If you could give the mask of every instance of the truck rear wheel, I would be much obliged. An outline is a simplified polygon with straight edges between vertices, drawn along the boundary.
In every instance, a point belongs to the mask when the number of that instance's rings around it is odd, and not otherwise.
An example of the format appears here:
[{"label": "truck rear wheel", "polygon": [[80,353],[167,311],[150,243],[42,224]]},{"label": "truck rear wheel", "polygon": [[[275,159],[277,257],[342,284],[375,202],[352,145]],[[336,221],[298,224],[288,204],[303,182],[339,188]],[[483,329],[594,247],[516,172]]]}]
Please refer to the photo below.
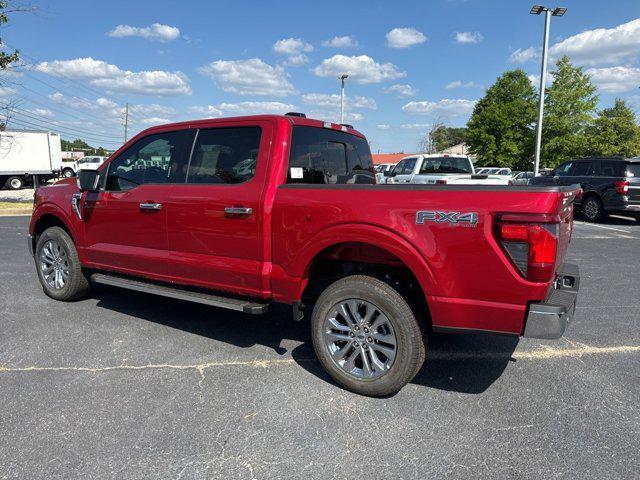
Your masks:
[{"label": "truck rear wheel", "polygon": [[354,275],[339,280],[329,286],[319,297],[314,308],[311,321],[312,338],[315,351],[321,364],[336,382],[348,390],[367,396],[387,396],[396,393],[413,378],[423,364],[425,356],[425,343],[417,318],[409,304],[395,288],[377,278],[361,275]]},{"label": "truck rear wheel", "polygon": [[12,176],[7,179],[7,180],[5,184],[5,187],[12,190],[19,190],[23,188],[25,183],[23,178],[19,176]]},{"label": "truck rear wheel", "polygon": [[65,178],[70,178],[74,176],[74,172],[73,169],[69,168],[66,168],[62,170],[62,176]]},{"label": "truck rear wheel", "polygon": [[89,282],[82,269],[75,246],[72,239],[66,231],[59,227],[50,227],[41,234],[36,245],[35,260],[38,277],[46,295],[54,299],[62,301],[70,301],[83,297],[89,290]]}]

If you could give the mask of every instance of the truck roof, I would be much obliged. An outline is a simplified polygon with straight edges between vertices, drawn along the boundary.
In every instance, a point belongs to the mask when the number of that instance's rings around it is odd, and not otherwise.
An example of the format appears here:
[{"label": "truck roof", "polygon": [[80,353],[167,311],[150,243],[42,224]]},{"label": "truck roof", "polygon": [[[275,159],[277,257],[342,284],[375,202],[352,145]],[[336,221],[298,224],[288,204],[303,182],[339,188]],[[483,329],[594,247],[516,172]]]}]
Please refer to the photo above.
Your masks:
[{"label": "truck roof", "polygon": [[263,115],[255,115],[228,117],[211,118],[178,122],[153,126],[140,133],[150,133],[157,130],[164,130],[171,127],[182,128],[191,126],[198,127],[202,127],[219,123],[234,121],[242,122],[251,121],[270,120],[287,121],[294,125],[309,126],[323,128],[329,128],[346,132],[360,137],[365,138],[363,134],[349,125],[330,122],[298,116],[288,115],[261,114]]}]

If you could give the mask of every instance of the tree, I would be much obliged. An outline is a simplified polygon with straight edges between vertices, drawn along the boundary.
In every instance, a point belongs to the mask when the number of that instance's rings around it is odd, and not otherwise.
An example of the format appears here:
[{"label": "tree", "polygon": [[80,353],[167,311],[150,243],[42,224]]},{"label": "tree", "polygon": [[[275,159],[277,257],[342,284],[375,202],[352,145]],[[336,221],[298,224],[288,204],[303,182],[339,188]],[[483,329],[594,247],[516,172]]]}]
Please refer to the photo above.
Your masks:
[{"label": "tree", "polygon": [[634,157],[640,155],[640,127],[636,122],[636,116],[623,99],[616,98],[614,106],[600,111],[592,126],[587,130],[588,148],[590,155]]},{"label": "tree", "polygon": [[[19,58],[19,53],[17,50],[12,53],[7,53],[3,51],[0,51],[0,69],[7,69],[12,63],[16,62]],[[0,27],[8,22],[8,18],[7,13],[15,10],[8,10],[9,2],[4,0],[0,0]],[[0,44],[2,44],[2,40],[0,37]]]},{"label": "tree", "polygon": [[434,142],[434,132],[440,128],[444,128],[444,124],[442,123],[440,119],[435,119],[426,133],[420,140],[418,144],[418,153],[424,153],[429,154],[437,152]]},{"label": "tree", "polygon": [[438,125],[436,128],[431,130],[429,134],[432,146],[435,152],[439,152],[458,144],[465,142],[467,129],[463,127],[463,128],[448,127],[443,125]]},{"label": "tree", "polygon": [[543,124],[541,156],[541,165],[552,168],[569,159],[590,154],[586,137],[588,127],[592,124],[598,102],[595,86],[591,83],[590,76],[582,71],[582,67],[574,67],[570,62],[568,57],[564,56],[556,64],[556,69],[552,72],[553,82],[546,94]]},{"label": "tree", "polygon": [[503,166],[521,170],[530,169],[534,150],[534,126],[536,118],[536,93],[524,70],[518,69],[503,73],[488,90],[483,98],[478,101],[467,125],[466,139],[471,151],[478,157],[478,165]]}]

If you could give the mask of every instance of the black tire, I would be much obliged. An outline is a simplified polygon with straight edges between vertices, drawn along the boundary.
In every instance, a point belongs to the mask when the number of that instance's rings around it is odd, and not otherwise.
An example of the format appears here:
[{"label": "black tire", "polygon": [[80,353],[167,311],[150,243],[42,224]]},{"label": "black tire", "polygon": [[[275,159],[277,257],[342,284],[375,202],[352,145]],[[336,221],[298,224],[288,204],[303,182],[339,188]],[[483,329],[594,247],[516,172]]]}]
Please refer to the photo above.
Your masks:
[{"label": "black tire", "polygon": [[[35,251],[35,261],[38,277],[46,295],[56,300],[63,301],[70,301],[78,299],[86,295],[90,289],[89,281],[82,269],[74,243],[69,234],[63,229],[59,227],[50,227],[42,233],[38,239]],[[49,241],[55,242],[64,251],[68,274],[67,281],[62,287],[58,288],[50,285],[45,278],[42,267],[42,255],[43,249]]]},{"label": "black tire", "polygon": [[593,195],[586,198],[582,203],[581,207],[582,215],[586,221],[591,222],[596,222],[600,221],[605,218],[605,212],[603,204],[601,200],[597,196],[593,196]]},{"label": "black tire", "polygon": [[74,176],[74,172],[73,169],[69,168],[66,168],[62,170],[62,177],[65,178],[70,178]]},{"label": "black tire", "polygon": [[[322,366],[336,382],[348,390],[362,395],[378,397],[388,396],[396,393],[414,377],[420,369],[425,359],[425,338],[413,309],[401,294],[393,287],[377,278],[361,275],[354,275],[338,280],[325,289],[318,299],[313,310],[311,322],[312,340],[316,354]],[[326,327],[325,320],[341,301],[358,300],[367,302],[384,314],[392,325],[396,342],[395,358],[387,370],[375,378],[363,378],[347,372],[333,360],[329,347],[326,343]],[[369,353],[369,360],[373,353]]]},{"label": "black tire", "polygon": [[25,182],[23,178],[19,176],[10,176],[5,183],[5,187],[8,189],[13,190],[19,190],[23,188],[25,184]]}]

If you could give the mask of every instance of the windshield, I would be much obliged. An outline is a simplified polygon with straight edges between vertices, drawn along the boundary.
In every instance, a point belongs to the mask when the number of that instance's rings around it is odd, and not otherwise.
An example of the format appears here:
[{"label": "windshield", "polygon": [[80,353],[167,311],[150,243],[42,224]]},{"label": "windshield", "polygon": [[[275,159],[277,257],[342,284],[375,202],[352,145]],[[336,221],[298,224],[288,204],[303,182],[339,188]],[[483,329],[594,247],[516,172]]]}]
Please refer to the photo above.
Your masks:
[{"label": "windshield", "polygon": [[468,158],[452,157],[432,157],[430,158],[425,158],[420,169],[420,174],[432,174],[463,173],[461,174],[472,173],[471,163]]}]

